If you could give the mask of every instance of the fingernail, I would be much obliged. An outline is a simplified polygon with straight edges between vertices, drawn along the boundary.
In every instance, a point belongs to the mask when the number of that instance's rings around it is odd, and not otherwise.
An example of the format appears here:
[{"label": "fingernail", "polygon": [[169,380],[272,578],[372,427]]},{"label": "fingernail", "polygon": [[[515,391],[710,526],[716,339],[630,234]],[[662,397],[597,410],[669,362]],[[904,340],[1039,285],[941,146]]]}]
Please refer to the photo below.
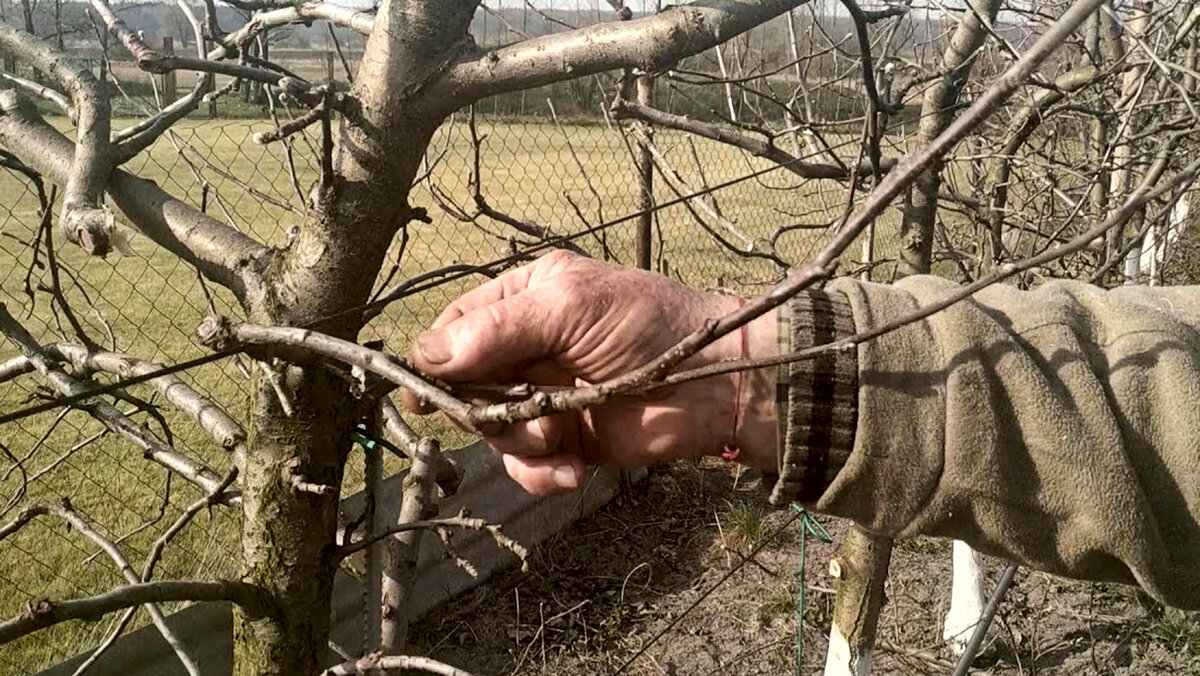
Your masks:
[{"label": "fingernail", "polygon": [[567,466],[561,466],[553,469],[552,474],[552,481],[559,489],[566,490],[576,490],[579,486],[579,481],[574,468]]},{"label": "fingernail", "polygon": [[445,332],[441,330],[433,330],[421,334],[416,341],[416,347],[427,362],[434,364],[441,364],[450,360],[452,356]]}]

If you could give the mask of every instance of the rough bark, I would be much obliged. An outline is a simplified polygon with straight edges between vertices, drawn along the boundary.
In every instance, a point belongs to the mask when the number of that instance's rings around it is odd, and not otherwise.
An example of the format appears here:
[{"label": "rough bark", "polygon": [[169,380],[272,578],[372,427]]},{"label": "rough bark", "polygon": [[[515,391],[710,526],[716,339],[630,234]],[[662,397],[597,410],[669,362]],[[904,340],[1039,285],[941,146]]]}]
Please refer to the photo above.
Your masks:
[{"label": "rough bark", "polygon": [[349,395],[346,384],[324,369],[290,366],[284,376],[285,391],[291,398],[292,416],[285,415],[273,387],[260,376],[256,385],[256,402],[249,449],[241,475],[243,492],[242,580],[264,589],[277,611],[255,617],[240,612],[235,616],[235,674],[254,675],[316,674],[326,654],[332,584],[337,561],[331,556],[337,523],[338,491],[324,494],[295,491],[290,480],[295,475],[314,483],[340,487],[345,457],[349,449],[348,431],[355,421],[354,407],[345,405]]},{"label": "rough bark", "polygon": [[[307,325],[366,302],[393,236],[409,217],[408,193],[430,138],[449,110],[429,103],[422,91],[431,79],[439,77],[445,61],[467,42],[467,28],[476,3],[399,0],[383,6],[376,19],[352,93],[357,106],[345,111],[338,152],[312,196],[312,215],[270,272],[271,301],[251,310],[251,317],[266,324]],[[275,391],[265,384],[258,385],[254,429],[243,475],[245,525],[242,539],[244,578],[264,587],[283,607],[280,614],[255,620],[240,618],[236,625],[236,671],[240,674],[284,674],[315,673],[325,652],[335,562],[328,556],[336,531],[337,491],[326,495],[294,491],[284,475],[299,472],[307,482],[340,487],[350,430],[357,421],[347,385],[320,368],[288,367],[284,392],[291,397],[292,417],[283,414]],[[360,315],[350,314],[320,325],[320,330],[352,340],[361,327]]]}]

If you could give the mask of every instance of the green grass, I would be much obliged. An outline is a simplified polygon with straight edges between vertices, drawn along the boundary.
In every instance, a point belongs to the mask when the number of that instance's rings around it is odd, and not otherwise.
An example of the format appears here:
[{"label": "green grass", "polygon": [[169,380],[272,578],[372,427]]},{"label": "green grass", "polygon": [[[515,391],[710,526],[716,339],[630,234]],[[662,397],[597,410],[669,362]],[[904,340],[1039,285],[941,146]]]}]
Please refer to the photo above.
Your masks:
[{"label": "green grass", "polygon": [[[494,208],[568,232],[585,227],[567,198],[575,201],[591,225],[635,210],[638,188],[622,135],[602,125],[560,128],[543,122],[484,122],[484,191]],[[127,167],[194,205],[202,201],[202,178],[209,183],[208,212],[272,244],[283,244],[287,229],[300,221],[303,199],[316,177],[310,145],[295,143],[296,187],[292,184],[282,146],[254,146],[250,137],[269,122],[188,120],[176,126],[183,154],[165,139]],[[208,307],[194,270],[140,237],[134,237],[139,256],[91,260],[69,244],[58,246],[72,304],[98,339],[107,335],[96,315],[108,320],[118,349],[167,364],[205,353],[190,337]],[[121,545],[137,569],[153,539],[200,493],[183,481],[174,481],[164,510],[165,471],[145,460],[125,442],[108,435],[72,455],[28,487],[21,504],[66,495],[104,533],[119,538],[163,513],[162,517]],[[0,543],[0,617],[12,616],[31,598],[61,599],[99,592],[120,580],[109,560],[84,561],[95,549],[61,524],[45,519]],[[44,293],[33,304],[22,290],[37,220],[37,203],[24,180],[5,171],[0,174],[0,298],[43,343],[62,339]],[[731,256],[692,222],[679,205],[656,214],[662,256],[672,275],[695,286],[753,291],[772,279],[771,265]],[[766,237],[778,226],[805,220],[822,220],[845,199],[839,187],[812,182],[801,185],[780,172],[718,192],[719,208],[754,237]],[[398,279],[453,262],[485,262],[510,253],[503,225],[483,222],[482,227],[453,220],[435,206],[423,185],[410,200],[431,210],[432,224],[414,224]],[[202,516],[176,540],[158,569],[158,578],[213,577],[235,573],[237,518],[222,511]],[[45,434],[46,440],[24,464],[29,476],[47,467],[72,446],[102,430],[82,412],[70,412],[55,426],[55,414],[44,414],[0,428],[0,440],[16,458],[26,457]],[[96,644],[111,626],[108,618],[96,623],[69,623],[0,648],[0,673],[36,671]],[[363,339],[383,339],[392,352],[405,353],[411,337],[430,323],[443,306],[477,280],[453,282],[393,305],[364,332]],[[471,204],[468,181],[472,147],[463,124],[445,128],[432,145],[440,159],[432,174],[437,186],[461,205]],[[182,375],[243,420],[248,406],[248,386],[229,360]],[[695,141],[708,183],[715,184],[768,165],[716,144]],[[230,459],[188,421],[164,408],[179,448],[223,471]],[[658,142],[681,172],[700,185],[691,150],[681,135],[659,132]],[[36,376],[0,385],[0,410],[15,410],[37,394]],[[632,262],[634,223],[616,226],[602,236],[620,262]],[[780,250],[792,261],[802,261],[818,240],[802,229],[782,239]],[[347,493],[361,486],[361,459],[356,453],[348,466]],[[444,435],[450,444],[466,441],[433,419],[422,421],[425,431]],[[0,505],[22,486],[19,472],[0,482]],[[751,540],[753,514],[734,517]],[[231,297],[217,289],[218,307],[233,312]],[[0,361],[16,354],[10,345],[0,343]],[[675,196],[659,184],[656,191],[660,202]],[[599,251],[599,237],[581,241],[591,251]],[[148,397],[151,390],[136,387],[135,394]],[[11,463],[0,461],[0,478]],[[217,173],[206,162],[237,179]]]},{"label": "green grass", "polygon": [[731,548],[739,554],[743,554],[759,542],[766,532],[767,505],[752,501],[739,501],[737,502],[727,502],[727,507],[723,514],[719,515],[726,546]]}]

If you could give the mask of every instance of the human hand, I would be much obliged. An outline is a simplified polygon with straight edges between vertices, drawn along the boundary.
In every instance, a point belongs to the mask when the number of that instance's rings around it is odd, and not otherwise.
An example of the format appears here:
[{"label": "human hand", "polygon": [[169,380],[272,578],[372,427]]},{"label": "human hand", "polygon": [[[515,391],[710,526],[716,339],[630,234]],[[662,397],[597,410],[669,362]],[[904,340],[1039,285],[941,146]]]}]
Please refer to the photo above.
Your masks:
[{"label": "human hand", "polygon": [[[602,382],[648,363],[709,320],[727,314],[738,306],[735,298],[696,291],[655,273],[605,263],[566,252],[555,252],[479,286],[453,302],[415,342],[410,359],[421,371],[450,382],[505,384],[521,381],[540,385],[580,385]],[[483,428],[484,440],[502,455],[508,473],[530,493],[551,494],[579,488],[587,465],[638,466],[679,458],[718,454],[732,442],[741,448],[740,461],[763,468],[775,468],[775,427],[774,376],[771,370],[746,371],[738,393],[738,374],[727,374],[681,384],[638,397],[618,397],[584,411]],[[681,365],[682,369],[732,359],[775,353],[775,319],[769,314],[747,326],[745,351],[738,331],[717,340]],[[409,392],[404,399],[410,409],[426,412]]]}]

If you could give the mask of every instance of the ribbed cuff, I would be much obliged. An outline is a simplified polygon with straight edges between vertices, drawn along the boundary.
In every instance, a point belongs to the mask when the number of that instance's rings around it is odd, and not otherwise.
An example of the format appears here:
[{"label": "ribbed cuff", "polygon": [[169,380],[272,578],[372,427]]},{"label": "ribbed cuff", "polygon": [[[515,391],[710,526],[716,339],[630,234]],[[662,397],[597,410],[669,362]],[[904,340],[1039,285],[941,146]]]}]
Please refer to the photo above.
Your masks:
[{"label": "ribbed cuff", "polygon": [[[777,416],[779,427],[779,476],[770,498],[773,504],[799,503],[810,504],[817,501],[845,464],[853,448],[857,416],[857,352],[854,348],[824,353],[815,358],[778,366],[777,380]],[[849,300],[840,292],[814,290],[800,294],[778,310],[778,336],[780,353],[785,355],[854,335],[855,327]]]}]

